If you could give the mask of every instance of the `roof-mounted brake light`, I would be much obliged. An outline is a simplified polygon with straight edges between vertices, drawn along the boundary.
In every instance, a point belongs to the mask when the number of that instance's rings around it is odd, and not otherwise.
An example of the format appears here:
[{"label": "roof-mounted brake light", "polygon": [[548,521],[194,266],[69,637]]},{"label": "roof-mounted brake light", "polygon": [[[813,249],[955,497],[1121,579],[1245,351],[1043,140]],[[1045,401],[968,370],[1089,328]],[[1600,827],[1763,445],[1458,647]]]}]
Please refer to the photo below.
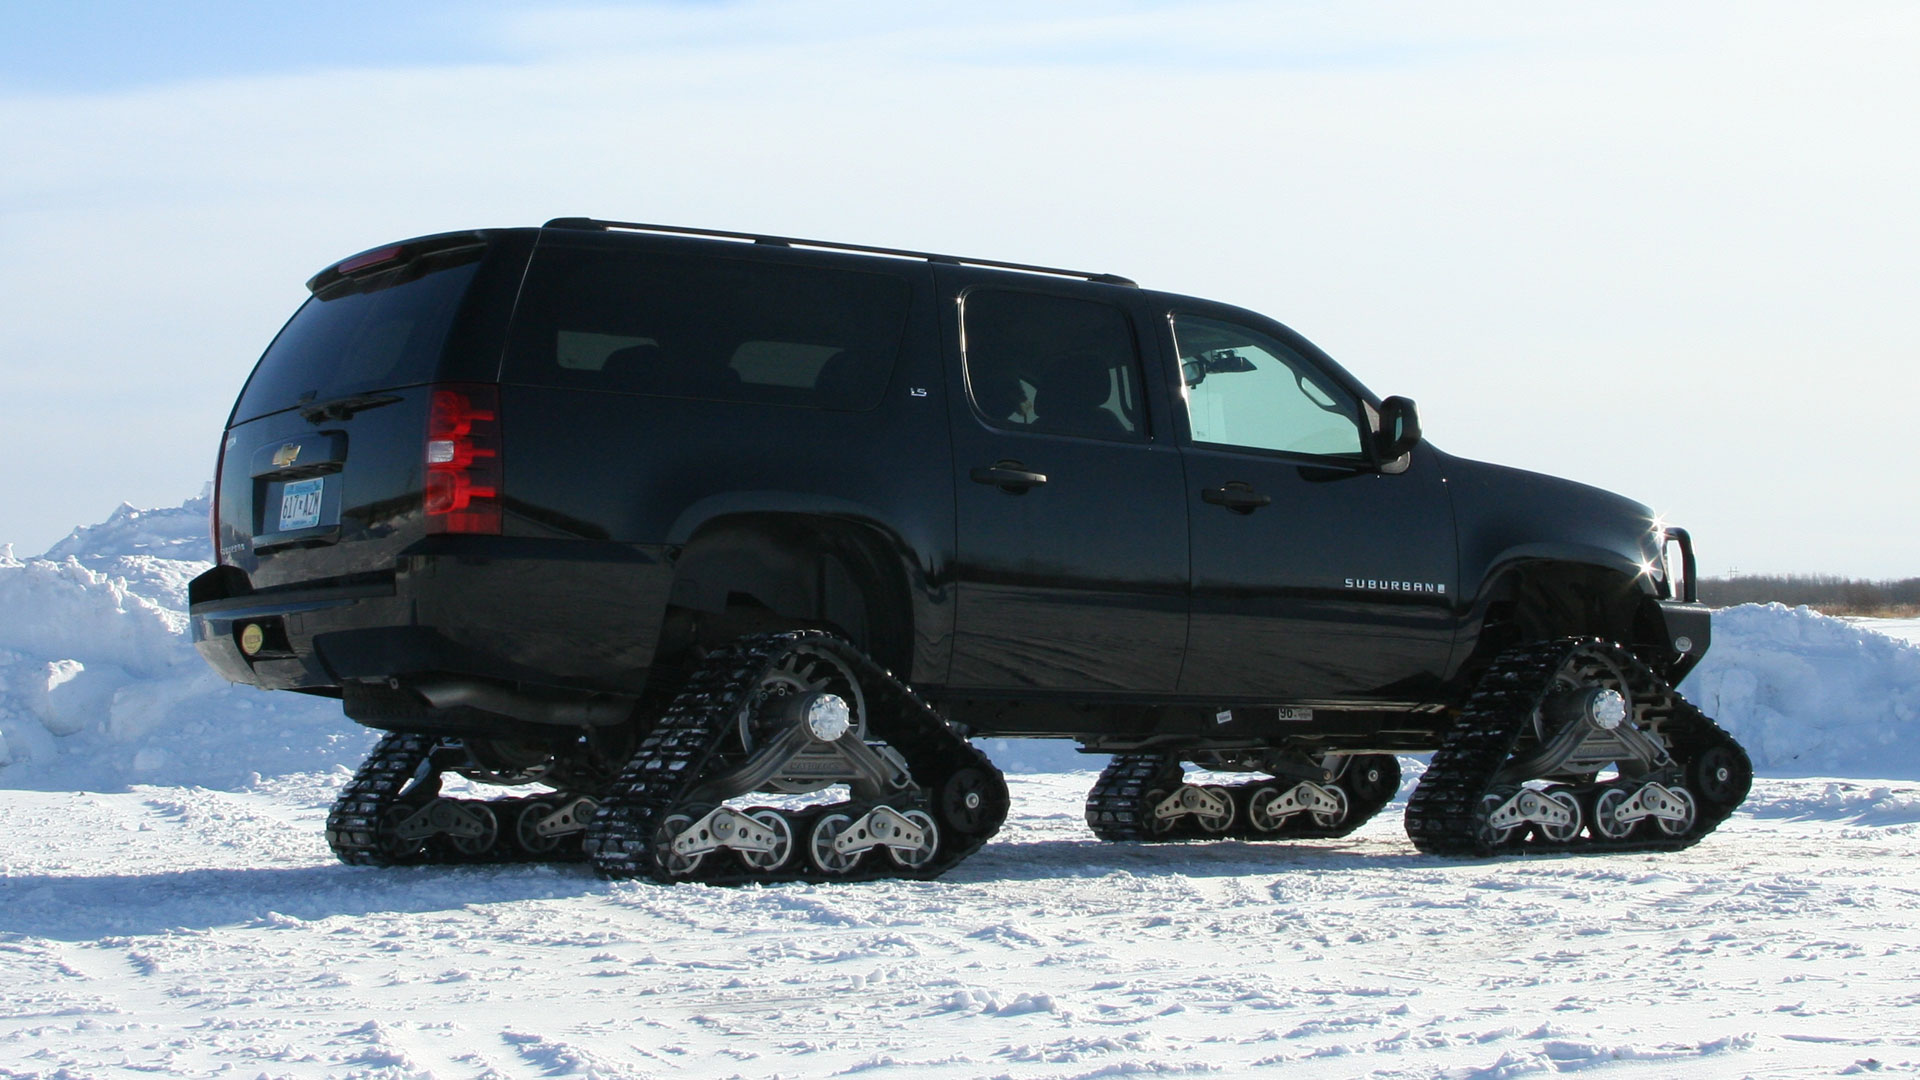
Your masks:
[{"label": "roof-mounted brake light", "polygon": [[344,276],[366,268],[397,260],[401,256],[403,249],[401,245],[392,245],[383,248],[363,253],[342,261],[333,268],[336,273]]}]

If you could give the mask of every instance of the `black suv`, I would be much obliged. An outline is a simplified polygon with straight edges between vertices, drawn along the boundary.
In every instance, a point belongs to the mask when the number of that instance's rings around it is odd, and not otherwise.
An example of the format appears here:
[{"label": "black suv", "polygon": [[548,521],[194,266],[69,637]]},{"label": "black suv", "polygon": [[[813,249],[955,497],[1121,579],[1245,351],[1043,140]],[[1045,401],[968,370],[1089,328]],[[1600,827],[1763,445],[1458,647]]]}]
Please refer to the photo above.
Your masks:
[{"label": "black suv", "polygon": [[[223,436],[214,504],[215,565],[190,590],[195,645],[228,680],[341,698],[348,717],[388,732],[333,808],[327,835],[339,857],[358,864],[586,857],[606,875],[723,881],[937,874],[985,842],[1006,815],[1005,781],[965,735],[1064,737],[1113,758],[1087,799],[1087,822],[1105,840],[1327,837],[1351,832],[1397,792],[1396,751],[1437,751],[1406,812],[1410,836],[1426,852],[1684,847],[1717,825],[1745,797],[1751,770],[1739,746],[1670,688],[1708,647],[1708,613],[1693,601],[1690,540],[1629,500],[1566,481],[1452,457],[1423,441],[1412,401],[1377,397],[1302,337],[1262,315],[1107,275],[778,237],[562,218],[543,227],[439,234],[366,251],[321,272],[244,387]],[[494,799],[442,795],[446,774],[522,790]],[[1250,777],[1218,785],[1184,766]]]}]

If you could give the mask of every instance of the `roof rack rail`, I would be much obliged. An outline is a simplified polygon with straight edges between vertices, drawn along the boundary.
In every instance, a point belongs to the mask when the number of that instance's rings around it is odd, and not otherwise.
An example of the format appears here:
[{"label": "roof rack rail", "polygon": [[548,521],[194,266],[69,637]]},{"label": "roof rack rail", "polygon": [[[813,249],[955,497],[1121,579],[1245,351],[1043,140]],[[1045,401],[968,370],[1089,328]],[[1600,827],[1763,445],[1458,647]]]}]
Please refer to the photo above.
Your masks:
[{"label": "roof rack rail", "polygon": [[893,248],[731,231],[573,217],[562,217],[547,221],[543,227],[557,229],[620,230],[745,240],[769,246],[802,247],[883,255],[924,260],[934,263],[985,267],[1084,279],[1093,282],[1138,288],[1137,282],[1123,276],[986,259],[972,258]]}]

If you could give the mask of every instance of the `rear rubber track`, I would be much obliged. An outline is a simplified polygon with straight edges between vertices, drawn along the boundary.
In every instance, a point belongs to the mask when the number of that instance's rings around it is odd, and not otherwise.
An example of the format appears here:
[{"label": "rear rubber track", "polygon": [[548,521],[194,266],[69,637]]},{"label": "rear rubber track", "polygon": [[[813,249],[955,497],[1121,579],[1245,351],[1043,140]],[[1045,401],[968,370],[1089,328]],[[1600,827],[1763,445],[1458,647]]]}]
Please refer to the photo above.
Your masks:
[{"label": "rear rubber track", "polygon": [[[727,885],[791,881],[840,882],[895,878],[931,879],[940,875],[980,848],[1002,826],[1009,806],[1002,773],[905,684],[842,639],[814,630],[746,637],[708,655],[640,745],[587,826],[584,848],[597,871],[612,879],[646,877],[663,883],[692,882]],[[690,875],[672,872],[661,825],[671,816],[700,809],[685,804],[686,797],[716,765],[716,753],[733,731],[761,675],[788,647],[803,643],[835,653],[858,677],[868,705],[868,736],[885,742],[905,758],[916,792],[887,802],[895,811],[925,811],[937,822],[941,840],[931,859],[917,867],[902,866],[882,851],[868,851],[855,866],[841,873],[824,872],[797,849],[771,871],[748,866],[731,852],[711,852]],[[870,807],[844,802],[809,808],[795,817],[796,848],[810,823],[835,812],[858,816]]]},{"label": "rear rubber track", "polygon": [[492,799],[445,799],[463,806],[483,806],[495,817],[496,828],[491,844],[464,849],[442,834],[405,844],[394,837],[390,815],[396,810],[413,811],[439,798],[439,769],[431,760],[443,741],[436,736],[391,732],[382,738],[334,802],[326,823],[326,839],[339,860],[350,865],[386,866],[440,864],[477,864],[582,860],[579,834],[558,838],[538,850],[528,850],[515,839],[519,817],[530,806],[558,807],[576,796],[556,792],[533,796]]},{"label": "rear rubber track", "polygon": [[[1090,829],[1102,840],[1152,842],[1233,839],[1263,841],[1339,838],[1351,834],[1391,802],[1398,791],[1400,772],[1396,758],[1383,754],[1356,755],[1347,772],[1331,784],[1341,787],[1348,800],[1348,812],[1333,826],[1322,825],[1306,812],[1292,815],[1276,830],[1257,829],[1248,810],[1253,794],[1269,786],[1284,791],[1299,780],[1282,778],[1247,781],[1223,786],[1235,805],[1235,814],[1226,830],[1208,832],[1188,818],[1176,820],[1171,830],[1155,831],[1148,796],[1154,791],[1170,792],[1185,782],[1181,762],[1166,754],[1140,753],[1115,755],[1086,798],[1086,819]],[[1355,785],[1350,782],[1354,769],[1378,769],[1381,775],[1369,784]]]}]

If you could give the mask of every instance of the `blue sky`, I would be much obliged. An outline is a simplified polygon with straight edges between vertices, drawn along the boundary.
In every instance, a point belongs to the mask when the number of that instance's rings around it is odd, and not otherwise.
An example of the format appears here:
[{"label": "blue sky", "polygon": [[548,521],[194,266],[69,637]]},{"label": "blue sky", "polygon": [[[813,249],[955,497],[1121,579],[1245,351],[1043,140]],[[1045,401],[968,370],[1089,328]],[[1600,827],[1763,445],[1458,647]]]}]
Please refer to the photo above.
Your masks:
[{"label": "blue sky", "polygon": [[6,0],[0,7],[0,91],[54,93],[117,91],[149,84],[222,77],[385,66],[451,64],[512,60],[518,54],[511,40],[492,32],[496,18],[539,5],[493,0],[378,2],[371,0],[330,0],[326,3],[292,3],[267,0],[73,0],[69,2]]},{"label": "blue sky", "polygon": [[406,235],[578,214],[792,234],[1105,270],[1266,311],[1311,336],[1378,391],[1419,399],[1428,436],[1450,451],[1574,477],[1645,500],[1695,532],[1706,568],[1920,575],[1909,439],[1887,405],[1920,394],[1920,332],[1907,312],[1920,288],[1920,5],[1879,0],[1620,3],[1206,0],[909,5],[877,0],[569,5],[514,3],[138,3],[0,4],[0,462],[0,538],[30,555],[124,501],[163,506],[196,492],[210,469],[221,419],[257,353],[299,302],[305,277],[338,257]]}]

